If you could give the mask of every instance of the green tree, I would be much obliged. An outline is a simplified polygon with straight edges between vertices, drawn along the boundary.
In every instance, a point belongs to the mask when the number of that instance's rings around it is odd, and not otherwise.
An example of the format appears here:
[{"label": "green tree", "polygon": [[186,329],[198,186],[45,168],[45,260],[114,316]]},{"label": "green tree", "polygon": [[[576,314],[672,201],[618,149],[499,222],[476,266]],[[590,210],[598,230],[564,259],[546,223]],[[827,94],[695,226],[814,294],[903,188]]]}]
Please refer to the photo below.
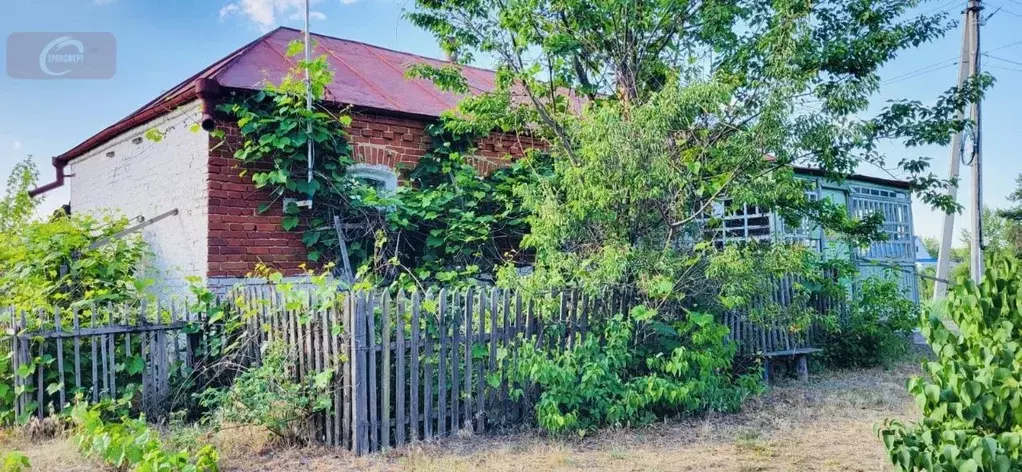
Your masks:
[{"label": "green tree", "polygon": [[[861,120],[879,86],[878,70],[902,51],[942,36],[950,25],[944,14],[907,16],[914,0],[739,1],[503,0],[419,0],[408,19],[432,32],[447,51],[464,62],[482,54],[497,59],[498,69],[495,90],[461,102],[459,115],[491,128],[525,130],[548,141],[554,169],[552,176],[520,189],[532,231],[522,242],[537,252],[535,280],[545,285],[571,283],[636,285],[653,298],[680,295],[698,286],[706,256],[715,246],[699,242],[720,214],[754,206],[776,210],[793,223],[808,217],[860,244],[880,238],[878,214],[858,220],[848,218],[845,208],[805,197],[806,184],[790,171],[793,164],[822,168],[839,180],[864,162],[906,173],[919,199],[950,212],[958,206],[943,193],[949,183],[930,173],[926,156],[890,163],[877,147],[883,141],[894,141],[909,147],[945,143],[968,123],[953,118],[954,109],[979,97],[992,80],[986,75],[941,95],[931,107],[911,101],[893,101],[875,117]],[[457,65],[439,68],[421,64],[410,71],[457,92],[468,90]]]},{"label": "green tree", "polygon": [[30,155],[23,160],[16,163],[8,177],[6,189],[3,197],[0,201],[0,238],[6,237],[31,219],[41,199],[29,197],[28,191],[37,185],[39,173]]},{"label": "green tree", "polygon": [[[1022,246],[1017,238],[1022,232],[1022,223],[1005,217],[1004,212],[985,207],[982,213],[983,235],[983,249],[986,254],[1011,254],[1017,256],[1022,255]],[[959,238],[960,245],[952,248],[952,256],[951,261],[953,265],[950,278],[953,282],[961,279],[970,277],[970,256],[972,245],[972,236],[969,228],[962,228]]]},{"label": "green tree", "polygon": [[1015,205],[1010,208],[1006,209],[1000,211],[1000,215],[1006,218],[1017,221],[1022,221],[1022,173],[1016,179],[1016,189],[1007,197],[1008,201]]},{"label": "green tree", "polygon": [[1022,254],[1022,173],[1016,179],[1016,187],[1006,199],[1013,205],[1009,208],[1000,210],[998,214],[1002,217],[1011,222],[1010,226],[1005,235],[1011,245],[1014,247],[1017,254]]}]

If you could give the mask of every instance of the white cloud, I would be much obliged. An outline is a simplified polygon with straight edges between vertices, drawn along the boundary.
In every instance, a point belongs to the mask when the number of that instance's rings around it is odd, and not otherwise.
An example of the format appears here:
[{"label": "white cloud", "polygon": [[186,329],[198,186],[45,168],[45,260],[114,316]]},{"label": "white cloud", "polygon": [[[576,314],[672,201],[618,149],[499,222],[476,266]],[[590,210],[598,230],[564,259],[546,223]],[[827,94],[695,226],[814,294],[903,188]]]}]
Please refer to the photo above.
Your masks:
[{"label": "white cloud", "polygon": [[[267,31],[278,25],[282,18],[295,19],[304,19],[305,0],[237,0],[226,5],[220,9],[219,14],[221,20],[236,14],[241,15],[251,21],[261,30]],[[326,20],[326,14],[314,10],[310,15],[310,19],[319,20]],[[312,4],[318,4],[320,0],[311,0]],[[341,0],[342,2],[355,0]]]},{"label": "white cloud", "polygon": [[231,4],[226,5],[220,9],[219,13],[219,17],[222,22],[227,16],[233,13],[237,12],[239,9],[238,5],[234,3],[229,3]]},{"label": "white cloud", "polygon": [[[327,16],[323,13],[318,11],[310,11],[310,20],[317,21],[326,20]],[[290,17],[291,20],[304,20],[304,11],[293,13]]]},{"label": "white cloud", "polygon": [[93,0],[93,3],[97,5],[103,5],[112,3],[116,0]]},{"label": "white cloud", "polygon": [[20,151],[23,147],[23,143],[18,140],[14,140],[13,142],[12,149],[15,151]]},{"label": "white cloud", "polygon": [[357,2],[359,0],[341,0],[339,1],[343,4],[352,4]]}]

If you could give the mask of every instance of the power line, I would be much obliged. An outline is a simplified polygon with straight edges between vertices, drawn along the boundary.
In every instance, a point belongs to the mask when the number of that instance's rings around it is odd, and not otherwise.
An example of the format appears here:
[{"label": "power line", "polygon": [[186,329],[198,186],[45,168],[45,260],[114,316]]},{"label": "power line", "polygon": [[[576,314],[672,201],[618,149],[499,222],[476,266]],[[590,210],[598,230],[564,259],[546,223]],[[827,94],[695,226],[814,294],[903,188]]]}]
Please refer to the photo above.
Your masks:
[{"label": "power line", "polygon": [[1022,62],[1011,60],[997,56],[989,54],[984,54],[984,57],[985,56],[992,59],[998,60],[1012,64],[1022,66]]},{"label": "power line", "polygon": [[[884,85],[925,75],[954,65],[958,65],[959,56],[954,56],[902,74],[883,81],[880,85]],[[1017,41],[983,51],[982,54],[989,56],[989,53],[997,51],[1022,44],[1022,41]],[[1015,0],[1021,2],[1022,0]]]},{"label": "power line", "polygon": [[[940,5],[921,14],[922,15],[927,15],[936,12],[941,12],[945,11],[949,8],[954,6],[956,3],[960,4],[964,2],[961,0],[952,0]],[[964,5],[961,6],[964,8]]]},{"label": "power line", "polygon": [[893,83],[918,77],[950,67],[958,65],[957,58],[952,58],[947,60],[938,62],[894,77],[884,81],[879,85],[887,85]]},{"label": "power line", "polygon": [[1017,45],[1022,44],[1022,41],[1016,41],[993,49],[989,49],[985,51],[983,51],[983,54],[988,54],[988,53],[1000,50]]},{"label": "power line", "polygon": [[[880,83],[880,85],[887,85],[920,77],[954,65],[959,65],[958,56],[954,57],[949,57],[918,68],[897,76],[895,76]],[[997,59],[1008,60],[1000,57],[989,56],[989,52],[998,51],[1022,44],[1022,40],[1007,44],[983,51],[982,54]]]},{"label": "power line", "polygon": [[1016,17],[1022,17],[1022,14],[1009,10],[999,6],[997,11],[1003,12]]},{"label": "power line", "polygon": [[987,67],[993,68],[1001,70],[1020,72],[1022,72],[1022,69],[1018,68],[1014,68],[1001,66],[997,65],[992,65],[988,64]]}]

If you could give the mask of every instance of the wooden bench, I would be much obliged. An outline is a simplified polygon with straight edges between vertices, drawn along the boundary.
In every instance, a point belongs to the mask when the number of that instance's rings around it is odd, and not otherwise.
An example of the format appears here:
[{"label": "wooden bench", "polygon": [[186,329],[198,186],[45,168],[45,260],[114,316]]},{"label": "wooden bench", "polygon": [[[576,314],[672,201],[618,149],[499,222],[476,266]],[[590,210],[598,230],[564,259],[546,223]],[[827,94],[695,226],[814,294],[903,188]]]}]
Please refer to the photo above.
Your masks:
[{"label": "wooden bench", "polygon": [[775,362],[782,361],[789,365],[794,361],[796,368],[796,373],[799,381],[808,381],[808,355],[822,351],[817,348],[797,348],[788,350],[766,352],[762,354],[764,371],[764,383],[769,385],[771,378],[773,374],[772,370]]}]

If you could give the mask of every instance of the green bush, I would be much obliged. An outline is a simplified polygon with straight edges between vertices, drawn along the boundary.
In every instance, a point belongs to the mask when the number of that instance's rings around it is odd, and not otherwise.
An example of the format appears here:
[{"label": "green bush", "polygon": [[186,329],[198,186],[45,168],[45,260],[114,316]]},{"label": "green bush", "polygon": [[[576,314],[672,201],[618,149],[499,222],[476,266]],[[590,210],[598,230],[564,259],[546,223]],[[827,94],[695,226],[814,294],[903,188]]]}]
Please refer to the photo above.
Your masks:
[{"label": "green bush", "polygon": [[905,297],[897,281],[892,278],[871,277],[861,281],[849,305],[847,316],[825,332],[821,344],[824,350],[824,361],[830,366],[840,368],[866,368],[880,366],[889,366],[909,351],[909,335],[918,322],[918,308],[913,302]]},{"label": "green bush", "polygon": [[308,425],[313,414],[330,406],[330,387],[333,370],[325,370],[302,382],[295,381],[292,374],[296,367],[285,346],[278,342],[267,345],[260,365],[247,370],[238,376],[230,389],[209,389],[203,392],[201,402],[205,407],[215,412],[212,420],[229,423],[261,426],[277,437],[289,444],[302,444],[309,438]]},{"label": "green bush", "polygon": [[956,471],[1005,471],[1022,469],[1022,331],[1022,264],[1012,256],[998,256],[990,259],[980,286],[961,278],[947,298],[947,313],[959,328],[958,332],[950,330],[934,315],[924,321],[923,332],[936,355],[936,360],[923,364],[929,379],[915,377],[907,385],[923,413],[923,421],[907,424],[890,419],[879,432],[892,461],[899,470]]},{"label": "green bush", "polygon": [[2,462],[2,472],[20,472],[31,469],[31,463],[28,457],[19,451],[10,451],[4,454]]},{"label": "green bush", "polygon": [[136,419],[124,416],[118,421],[106,421],[105,416],[109,415],[111,406],[108,402],[90,406],[80,403],[72,409],[71,416],[76,428],[75,439],[81,451],[88,457],[103,461],[119,470],[131,470],[139,472],[215,472],[219,470],[218,466],[219,454],[212,445],[203,446],[196,451],[193,458],[189,450],[174,452],[166,451],[157,433],[148,427],[143,416]]},{"label": "green bush", "polygon": [[534,340],[521,342],[516,361],[507,361],[509,377],[517,386],[513,395],[522,395],[522,385],[537,385],[541,392],[535,408],[537,421],[542,428],[553,434],[574,432],[580,435],[603,426],[628,426],[646,424],[660,417],[711,410],[732,411],[739,409],[745,398],[760,391],[759,374],[738,375],[733,371],[734,346],[726,342],[727,328],[715,322],[711,315],[692,313],[684,320],[670,326],[653,319],[655,312],[642,306],[633,309],[628,317],[617,315],[608,321],[603,330],[604,344],[592,331],[577,345],[563,351],[539,349]]}]

